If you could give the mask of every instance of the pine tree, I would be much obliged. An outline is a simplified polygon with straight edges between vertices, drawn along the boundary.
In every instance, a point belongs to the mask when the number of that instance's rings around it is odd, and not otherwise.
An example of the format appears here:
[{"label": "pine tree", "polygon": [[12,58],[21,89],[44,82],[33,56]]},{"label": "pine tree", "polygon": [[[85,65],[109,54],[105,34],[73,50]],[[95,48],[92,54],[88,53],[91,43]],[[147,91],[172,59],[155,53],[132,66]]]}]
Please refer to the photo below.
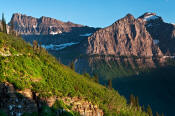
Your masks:
[{"label": "pine tree", "polygon": [[0,28],[0,32],[2,32],[2,22],[1,20]]},{"label": "pine tree", "polygon": [[15,34],[14,31],[14,23],[11,19],[10,26],[10,33],[14,35]]},{"label": "pine tree", "polygon": [[156,112],[156,116],[160,116],[158,112]]},{"label": "pine tree", "polygon": [[142,111],[145,111],[145,106],[143,104],[142,109]]},{"label": "pine tree", "polygon": [[35,39],[33,42],[33,50],[36,51],[38,47],[38,43]]},{"label": "pine tree", "polygon": [[161,115],[162,116],[164,116],[163,112]]},{"label": "pine tree", "polygon": [[70,64],[70,68],[75,71],[75,65],[73,60]]},{"label": "pine tree", "polygon": [[112,89],[112,80],[110,80],[112,79],[108,80],[108,88],[111,89]]},{"label": "pine tree", "polygon": [[7,32],[6,22],[4,16],[4,12],[2,15],[2,30],[4,33],[8,33]]},{"label": "pine tree", "polygon": [[148,112],[149,116],[153,116],[152,110],[149,104],[147,108],[147,114]]},{"label": "pine tree", "polygon": [[170,50],[168,49],[165,54],[167,56],[171,56]]},{"label": "pine tree", "polygon": [[130,104],[133,106],[135,106],[135,98],[133,94],[131,94],[130,97]]},{"label": "pine tree", "polygon": [[99,79],[97,75],[95,74],[94,73],[94,78],[96,83],[99,83]]},{"label": "pine tree", "polygon": [[139,107],[139,100],[138,95],[135,100],[136,103],[135,104],[138,109]]}]

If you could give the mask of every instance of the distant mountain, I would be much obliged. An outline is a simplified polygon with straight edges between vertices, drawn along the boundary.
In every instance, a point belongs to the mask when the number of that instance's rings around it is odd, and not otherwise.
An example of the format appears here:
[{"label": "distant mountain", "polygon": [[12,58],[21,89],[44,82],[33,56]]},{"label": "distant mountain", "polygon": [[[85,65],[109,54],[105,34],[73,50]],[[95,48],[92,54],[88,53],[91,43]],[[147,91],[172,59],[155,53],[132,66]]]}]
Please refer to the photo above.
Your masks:
[{"label": "distant mountain", "polygon": [[14,13],[11,19],[11,22],[12,20],[15,26],[15,29],[18,33],[27,35],[30,34],[42,34],[46,35],[50,34],[52,35],[59,34],[65,32],[69,32],[73,29],[71,28],[81,27],[85,27],[82,25],[74,24],[71,22],[64,22],[51,18],[42,16],[41,18],[36,18],[29,16],[24,15],[17,13],[15,15]]},{"label": "distant mountain", "polygon": [[173,24],[167,23],[163,21],[162,17],[158,16],[154,13],[146,13],[144,14],[137,19],[142,19],[144,21],[147,31],[148,31],[155,42],[160,47],[161,51],[165,54],[168,52],[172,54],[170,55],[174,55],[175,51],[174,44],[175,46],[175,25]]},{"label": "distant mountain", "polygon": [[[62,21],[47,17],[42,16],[41,18],[35,18],[31,16],[23,15],[24,14],[14,13],[10,21],[14,23],[14,28],[26,41],[33,42],[33,40],[37,40],[40,44],[41,43],[45,45],[52,44],[58,45],[58,44],[74,42],[79,42],[83,39],[86,38],[97,30],[97,28],[90,27],[81,25],[79,24],[75,24],[71,22],[62,22]],[[10,26],[10,23],[9,24]]]},{"label": "distant mountain", "polygon": [[115,23],[108,27],[103,29],[101,29],[96,32],[91,36],[88,39],[88,44],[87,51],[86,49],[87,54],[93,54],[106,55],[125,56],[132,56],[145,57],[162,56],[161,50],[159,48],[153,41],[152,37],[150,35],[147,31],[142,20],[136,19],[130,14],[128,14],[128,15],[121,19],[115,22]]}]

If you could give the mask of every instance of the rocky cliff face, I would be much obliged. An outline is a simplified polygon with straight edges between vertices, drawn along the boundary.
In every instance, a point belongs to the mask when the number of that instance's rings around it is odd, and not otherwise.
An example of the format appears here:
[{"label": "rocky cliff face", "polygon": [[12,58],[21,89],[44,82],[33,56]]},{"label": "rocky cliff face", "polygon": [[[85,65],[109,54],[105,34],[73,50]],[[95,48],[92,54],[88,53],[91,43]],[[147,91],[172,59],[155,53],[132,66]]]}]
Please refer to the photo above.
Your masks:
[{"label": "rocky cliff face", "polygon": [[[72,105],[72,110],[78,112],[83,116],[103,116],[103,111],[100,109],[99,109],[97,105],[94,105],[86,100],[78,98],[72,98],[66,97],[62,98],[58,97],[43,98],[39,98],[39,94],[37,93],[32,92],[30,89],[20,90],[16,90],[12,84],[6,82],[4,83],[0,83],[0,109],[4,111],[10,116],[21,116],[25,113],[31,113],[40,111],[42,105],[46,103],[49,107],[52,107],[56,100],[62,100],[65,104],[70,105]],[[65,111],[62,109],[58,109],[57,116],[61,116],[61,113]]]},{"label": "rocky cliff face", "polygon": [[[51,18],[42,16],[41,18],[37,18],[21,14],[17,13],[12,15],[11,22],[15,23],[14,24],[14,29],[18,34],[22,35],[23,39],[27,41],[28,42],[33,43],[34,40],[36,40],[40,43],[44,44],[45,45],[55,44],[56,45],[66,43],[75,42],[79,42],[86,38],[97,30],[99,29],[91,27],[90,27],[72,23],[73,22],[64,22]],[[9,24],[10,26],[10,23]]]},{"label": "rocky cliff face", "polygon": [[116,22],[107,28],[101,29],[96,32],[91,36],[88,38],[87,47],[86,53],[89,54],[109,55],[122,56],[131,56],[146,57],[161,56],[162,54],[158,46],[155,45],[152,38],[148,32],[147,31],[144,25],[144,21],[139,19],[135,19],[131,14],[128,14],[128,15],[121,19]]},{"label": "rocky cliff face", "polygon": [[76,24],[74,24],[70,22],[64,22],[51,18],[42,16],[41,18],[36,18],[29,16],[24,15],[16,13],[17,14],[13,14],[11,21],[13,21],[14,25],[15,25],[15,29],[18,33],[23,34],[52,34],[54,34],[52,35],[57,34],[65,32],[69,32],[73,29],[72,28],[80,27],[84,27],[84,26]]},{"label": "rocky cliff face", "polygon": [[158,16],[154,13],[145,13],[145,14],[139,17],[138,19],[139,19],[143,20],[147,30],[150,34],[153,39],[154,43],[158,45],[163,53],[166,54],[164,53],[170,52],[172,56],[175,52],[175,47],[174,49],[175,39],[175,25],[173,24],[168,23],[164,22],[162,18],[159,16]]}]

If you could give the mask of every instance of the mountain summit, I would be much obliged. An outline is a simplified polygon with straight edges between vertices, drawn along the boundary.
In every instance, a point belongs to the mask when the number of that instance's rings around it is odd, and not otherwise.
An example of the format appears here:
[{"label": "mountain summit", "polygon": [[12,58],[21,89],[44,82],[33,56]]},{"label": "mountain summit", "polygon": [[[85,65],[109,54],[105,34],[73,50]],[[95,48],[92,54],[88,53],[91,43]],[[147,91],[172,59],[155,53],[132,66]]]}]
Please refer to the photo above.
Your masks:
[{"label": "mountain summit", "polygon": [[161,56],[162,54],[158,46],[155,45],[152,38],[146,29],[145,24],[144,26],[144,21],[139,19],[135,19],[130,13],[123,18],[115,22],[115,23],[108,27],[103,29],[101,29],[96,32],[91,36],[88,38],[88,42],[87,54],[95,54],[106,55],[125,56],[133,56],[146,57]]}]

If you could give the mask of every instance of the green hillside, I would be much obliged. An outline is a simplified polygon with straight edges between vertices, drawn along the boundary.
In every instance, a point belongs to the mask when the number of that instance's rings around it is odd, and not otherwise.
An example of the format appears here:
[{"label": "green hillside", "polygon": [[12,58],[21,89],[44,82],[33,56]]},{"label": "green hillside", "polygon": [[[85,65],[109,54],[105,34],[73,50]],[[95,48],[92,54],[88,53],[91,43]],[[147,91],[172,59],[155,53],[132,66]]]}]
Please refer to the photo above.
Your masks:
[{"label": "green hillside", "polygon": [[26,88],[30,88],[31,90],[40,94],[40,97],[48,97],[52,96],[67,97],[65,96],[73,97],[78,96],[76,97],[84,98],[99,106],[104,111],[105,115],[129,116],[147,116],[149,115],[142,111],[141,107],[137,106],[132,106],[128,104],[125,98],[119,95],[117,91],[109,89],[99,84],[94,82],[93,79],[86,77],[75,72],[71,69],[60,63],[52,56],[48,54],[46,50],[40,47],[33,48],[30,44],[24,42],[21,38],[10,35],[5,35],[7,34],[0,33],[0,82],[7,82],[11,83],[18,89],[22,90]]}]

